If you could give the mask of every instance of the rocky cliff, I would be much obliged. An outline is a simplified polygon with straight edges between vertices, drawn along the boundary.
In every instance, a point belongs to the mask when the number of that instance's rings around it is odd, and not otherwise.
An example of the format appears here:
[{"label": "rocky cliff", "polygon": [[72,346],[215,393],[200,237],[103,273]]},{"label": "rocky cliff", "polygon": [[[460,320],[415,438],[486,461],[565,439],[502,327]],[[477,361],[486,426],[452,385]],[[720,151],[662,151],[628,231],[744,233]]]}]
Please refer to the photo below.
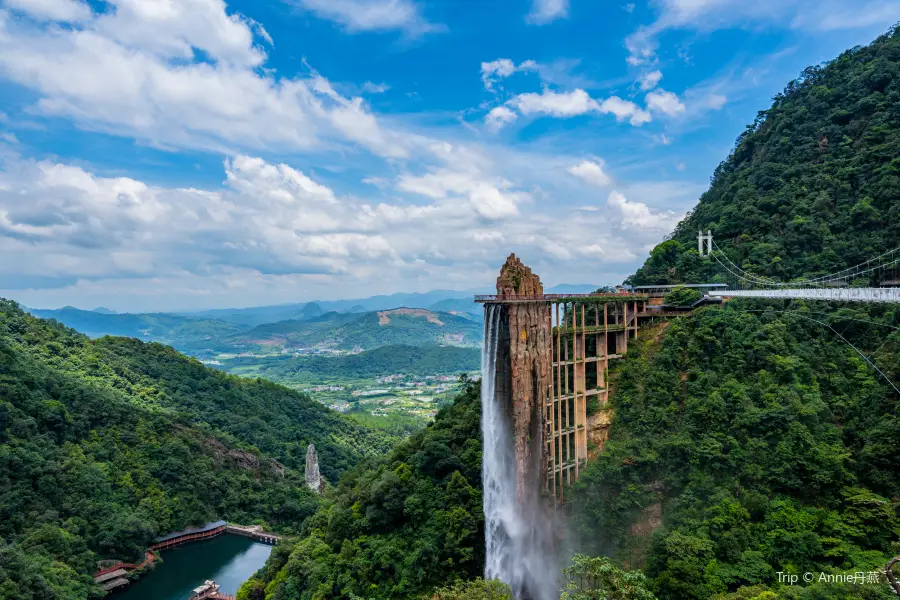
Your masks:
[{"label": "rocky cliff", "polygon": [[[509,355],[509,367],[511,371],[511,387],[510,392],[516,463],[516,489],[517,499],[521,504],[542,489],[543,476],[546,472],[544,406],[547,401],[550,374],[552,366],[550,317],[546,305],[527,303],[509,303],[508,307]],[[506,297],[543,295],[543,287],[539,278],[512,253],[502,267],[497,282],[497,293]]]}]

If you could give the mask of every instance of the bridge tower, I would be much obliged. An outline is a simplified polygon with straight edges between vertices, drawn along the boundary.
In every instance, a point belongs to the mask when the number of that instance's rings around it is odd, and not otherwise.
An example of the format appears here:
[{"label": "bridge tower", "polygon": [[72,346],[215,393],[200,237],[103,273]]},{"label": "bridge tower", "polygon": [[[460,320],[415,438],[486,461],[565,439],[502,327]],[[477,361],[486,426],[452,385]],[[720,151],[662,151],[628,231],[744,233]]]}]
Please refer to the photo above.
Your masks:
[{"label": "bridge tower", "polygon": [[[712,243],[713,239],[712,235],[711,230],[707,230],[707,233],[704,235],[701,228],[698,232],[698,252],[700,256],[710,256],[712,252]],[[706,251],[704,254],[704,240],[706,243]]]}]

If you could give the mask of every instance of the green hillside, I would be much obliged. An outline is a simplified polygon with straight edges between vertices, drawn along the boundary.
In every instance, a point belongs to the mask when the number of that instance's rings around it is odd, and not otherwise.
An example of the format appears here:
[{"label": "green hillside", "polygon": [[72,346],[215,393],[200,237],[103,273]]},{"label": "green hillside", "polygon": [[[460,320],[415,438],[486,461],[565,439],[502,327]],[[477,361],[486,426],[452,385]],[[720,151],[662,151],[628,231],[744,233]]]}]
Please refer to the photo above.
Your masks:
[{"label": "green hillside", "polygon": [[[203,392],[214,393],[216,380],[237,389],[246,384],[215,373],[212,380],[175,371],[166,372],[166,382],[154,380],[133,368],[141,355],[140,347],[158,352],[163,348],[128,341],[124,347],[134,346],[130,358],[118,360],[110,352],[126,349],[110,338],[98,343],[57,324],[27,316],[13,303],[0,299],[0,598],[12,600],[77,600],[100,597],[91,577],[98,559],[137,559],[155,535],[220,517],[246,523],[260,518],[275,526],[293,527],[316,509],[319,500],[306,490],[302,474],[255,449],[237,430],[227,434],[205,418]],[[363,453],[346,446],[331,452],[349,465]],[[320,420],[318,430],[309,434],[325,446],[328,434]],[[365,440],[365,433],[346,425],[347,437]],[[181,356],[168,362],[202,367]],[[237,399],[252,400],[261,394],[246,391]]]},{"label": "green hillside", "polygon": [[262,325],[245,332],[225,338],[217,345],[221,352],[251,352],[270,353],[283,349],[306,349],[317,347],[345,350],[357,348],[366,350],[388,345],[425,345],[430,344],[477,345],[480,341],[483,326],[473,319],[448,313],[417,309],[400,308],[362,313],[327,313],[318,317],[301,321],[293,320]]},{"label": "green hillside", "polygon": [[[828,306],[797,307],[787,312],[763,302],[732,301],[722,308],[704,308],[691,318],[674,321],[663,332],[651,332],[632,347],[616,376],[613,425],[603,453],[587,466],[567,509],[587,553],[608,553],[621,562],[645,568],[659,599],[681,600],[719,598],[755,598],[766,589],[776,590],[779,598],[889,598],[885,586],[820,584],[789,589],[778,581],[777,572],[851,573],[879,570],[900,550],[900,493],[898,444],[900,440],[900,398],[854,350],[810,318],[831,322],[866,353],[876,350],[890,331],[849,319],[873,319],[900,328],[900,311],[896,307],[821,316]],[[892,342],[877,355],[889,374],[900,378],[900,343]]]},{"label": "green hillside", "polygon": [[894,29],[866,47],[849,50],[825,66],[808,68],[790,84],[738,139],[731,155],[719,165],[697,207],[679,224],[671,240],[657,246],[646,264],[630,279],[633,284],[693,282],[712,280],[712,263],[697,259],[697,229],[712,230],[716,243],[727,252],[732,261],[751,273],[784,279],[827,274],[862,262],[900,244],[900,34]]}]

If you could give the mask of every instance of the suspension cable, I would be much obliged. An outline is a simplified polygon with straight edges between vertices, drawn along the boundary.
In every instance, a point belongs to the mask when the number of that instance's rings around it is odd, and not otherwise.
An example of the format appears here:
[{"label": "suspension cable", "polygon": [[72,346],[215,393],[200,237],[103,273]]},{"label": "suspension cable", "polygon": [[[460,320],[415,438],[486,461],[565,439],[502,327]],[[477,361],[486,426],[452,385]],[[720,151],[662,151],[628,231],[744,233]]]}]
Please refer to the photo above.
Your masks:
[{"label": "suspension cable", "polygon": [[779,282],[765,277],[752,274],[735,264],[719,246],[712,240],[712,244],[729,264],[735,268],[739,273],[732,271],[722,263],[714,253],[710,253],[724,269],[733,275],[748,282],[756,285],[780,287],[789,286],[820,285],[847,279],[881,269],[900,263],[900,256],[887,262],[883,261],[876,265],[864,270],[858,270],[863,267],[890,255],[900,252],[900,247],[885,252],[880,255],[858,264],[833,273],[809,279],[786,282]]}]

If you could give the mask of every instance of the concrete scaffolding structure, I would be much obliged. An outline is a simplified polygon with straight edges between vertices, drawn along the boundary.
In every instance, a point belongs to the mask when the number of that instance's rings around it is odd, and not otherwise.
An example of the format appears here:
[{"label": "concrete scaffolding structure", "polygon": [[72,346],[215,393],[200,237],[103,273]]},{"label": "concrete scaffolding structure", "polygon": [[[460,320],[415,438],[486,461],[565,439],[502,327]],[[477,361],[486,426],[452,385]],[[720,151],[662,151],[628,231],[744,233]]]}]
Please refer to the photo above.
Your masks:
[{"label": "concrete scaffolding structure", "polygon": [[596,398],[600,408],[608,402],[608,377],[609,361],[626,355],[629,338],[637,337],[639,328],[638,315],[645,311],[647,298],[642,296],[619,294],[575,297],[549,301],[549,317],[551,321],[553,361],[545,410],[547,467],[543,490],[555,503],[564,501],[564,489],[578,479],[588,455],[587,405],[591,398]]}]

